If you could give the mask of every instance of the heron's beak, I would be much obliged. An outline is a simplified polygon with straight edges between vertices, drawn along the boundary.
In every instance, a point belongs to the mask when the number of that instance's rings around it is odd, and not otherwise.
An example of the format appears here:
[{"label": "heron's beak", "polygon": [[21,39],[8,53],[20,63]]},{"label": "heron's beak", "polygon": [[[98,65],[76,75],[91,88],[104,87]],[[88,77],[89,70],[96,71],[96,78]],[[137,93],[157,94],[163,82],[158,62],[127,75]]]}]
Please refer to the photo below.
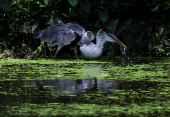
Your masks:
[{"label": "heron's beak", "polygon": [[110,37],[116,42],[125,48],[128,48],[115,36],[113,36],[109,34]]}]

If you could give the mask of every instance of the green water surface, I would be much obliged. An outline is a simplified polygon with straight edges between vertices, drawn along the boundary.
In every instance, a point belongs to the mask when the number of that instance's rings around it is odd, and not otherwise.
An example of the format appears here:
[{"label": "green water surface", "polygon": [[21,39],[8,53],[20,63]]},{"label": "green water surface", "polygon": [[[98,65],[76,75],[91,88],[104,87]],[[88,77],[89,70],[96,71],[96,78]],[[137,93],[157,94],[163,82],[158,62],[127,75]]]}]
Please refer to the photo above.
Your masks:
[{"label": "green water surface", "polygon": [[92,116],[101,117],[99,116],[126,117],[170,117],[170,59],[166,58],[159,60],[151,61],[147,59],[143,60],[137,58],[131,61],[130,66],[122,67],[118,64],[115,65],[112,61],[90,60],[71,60],[49,59],[30,60],[20,59],[12,59],[9,58],[5,59],[0,59],[0,116],[14,116],[18,117],[31,116],[29,117],[36,116],[50,117],[61,116],[71,116],[75,117]]}]

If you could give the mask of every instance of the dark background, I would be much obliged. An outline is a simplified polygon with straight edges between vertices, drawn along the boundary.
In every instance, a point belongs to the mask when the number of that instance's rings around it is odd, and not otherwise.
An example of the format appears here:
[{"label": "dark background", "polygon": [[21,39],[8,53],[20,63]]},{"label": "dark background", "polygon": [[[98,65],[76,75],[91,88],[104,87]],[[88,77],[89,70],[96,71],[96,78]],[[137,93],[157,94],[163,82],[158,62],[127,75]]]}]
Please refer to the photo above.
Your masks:
[{"label": "dark background", "polygon": [[[110,28],[115,34],[128,48],[127,50],[130,56],[160,56],[158,57],[166,56],[166,57],[170,55],[170,41],[169,37],[170,33],[170,13],[170,1],[168,0],[127,0],[62,0],[1,0],[0,3],[0,53],[7,49],[11,49],[16,53],[24,51],[22,44],[26,44],[31,48],[31,52],[35,51],[40,44],[40,40],[33,39],[34,34],[40,30],[44,29],[50,26],[70,22],[79,24],[87,30],[91,30],[95,33],[101,28],[106,27]],[[119,46],[116,44],[105,43],[104,56],[110,57],[119,53],[120,52],[114,51],[119,49]],[[59,54],[69,54],[74,56],[74,51],[71,52],[68,45],[68,47],[63,47]],[[46,50],[46,54],[49,55],[51,50],[51,55],[54,55],[55,49],[50,50],[46,47],[43,49]],[[42,55],[42,52],[39,52],[39,55]],[[107,54],[110,52],[112,54]]]}]

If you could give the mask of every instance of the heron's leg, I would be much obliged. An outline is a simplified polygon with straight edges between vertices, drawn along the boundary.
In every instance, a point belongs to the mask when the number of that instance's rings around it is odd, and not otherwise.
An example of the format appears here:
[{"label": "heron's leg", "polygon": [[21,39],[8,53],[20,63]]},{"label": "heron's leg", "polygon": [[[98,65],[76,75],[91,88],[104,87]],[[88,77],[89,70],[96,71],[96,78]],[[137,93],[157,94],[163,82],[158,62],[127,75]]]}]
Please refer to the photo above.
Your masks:
[{"label": "heron's leg", "polygon": [[54,57],[55,58],[60,49],[65,45],[58,45],[58,47]]},{"label": "heron's leg", "polygon": [[74,49],[74,51],[76,59],[77,59],[77,47],[72,48]]}]

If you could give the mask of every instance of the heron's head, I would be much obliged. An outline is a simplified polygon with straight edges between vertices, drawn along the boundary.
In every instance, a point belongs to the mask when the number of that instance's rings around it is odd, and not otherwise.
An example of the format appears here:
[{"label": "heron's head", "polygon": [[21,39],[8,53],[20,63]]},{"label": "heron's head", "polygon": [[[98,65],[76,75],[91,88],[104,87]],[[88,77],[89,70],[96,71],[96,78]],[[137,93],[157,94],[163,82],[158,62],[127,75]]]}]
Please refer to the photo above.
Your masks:
[{"label": "heron's head", "polygon": [[101,38],[105,39],[107,41],[111,42],[115,42],[126,48],[127,48],[114,34],[111,30],[107,28],[102,28],[104,29],[100,29],[97,34],[97,36],[101,36]]},{"label": "heron's head", "polygon": [[88,31],[82,35],[81,39],[78,43],[78,45],[82,45],[87,43],[93,40],[94,40],[94,36],[93,32],[89,31]]}]

